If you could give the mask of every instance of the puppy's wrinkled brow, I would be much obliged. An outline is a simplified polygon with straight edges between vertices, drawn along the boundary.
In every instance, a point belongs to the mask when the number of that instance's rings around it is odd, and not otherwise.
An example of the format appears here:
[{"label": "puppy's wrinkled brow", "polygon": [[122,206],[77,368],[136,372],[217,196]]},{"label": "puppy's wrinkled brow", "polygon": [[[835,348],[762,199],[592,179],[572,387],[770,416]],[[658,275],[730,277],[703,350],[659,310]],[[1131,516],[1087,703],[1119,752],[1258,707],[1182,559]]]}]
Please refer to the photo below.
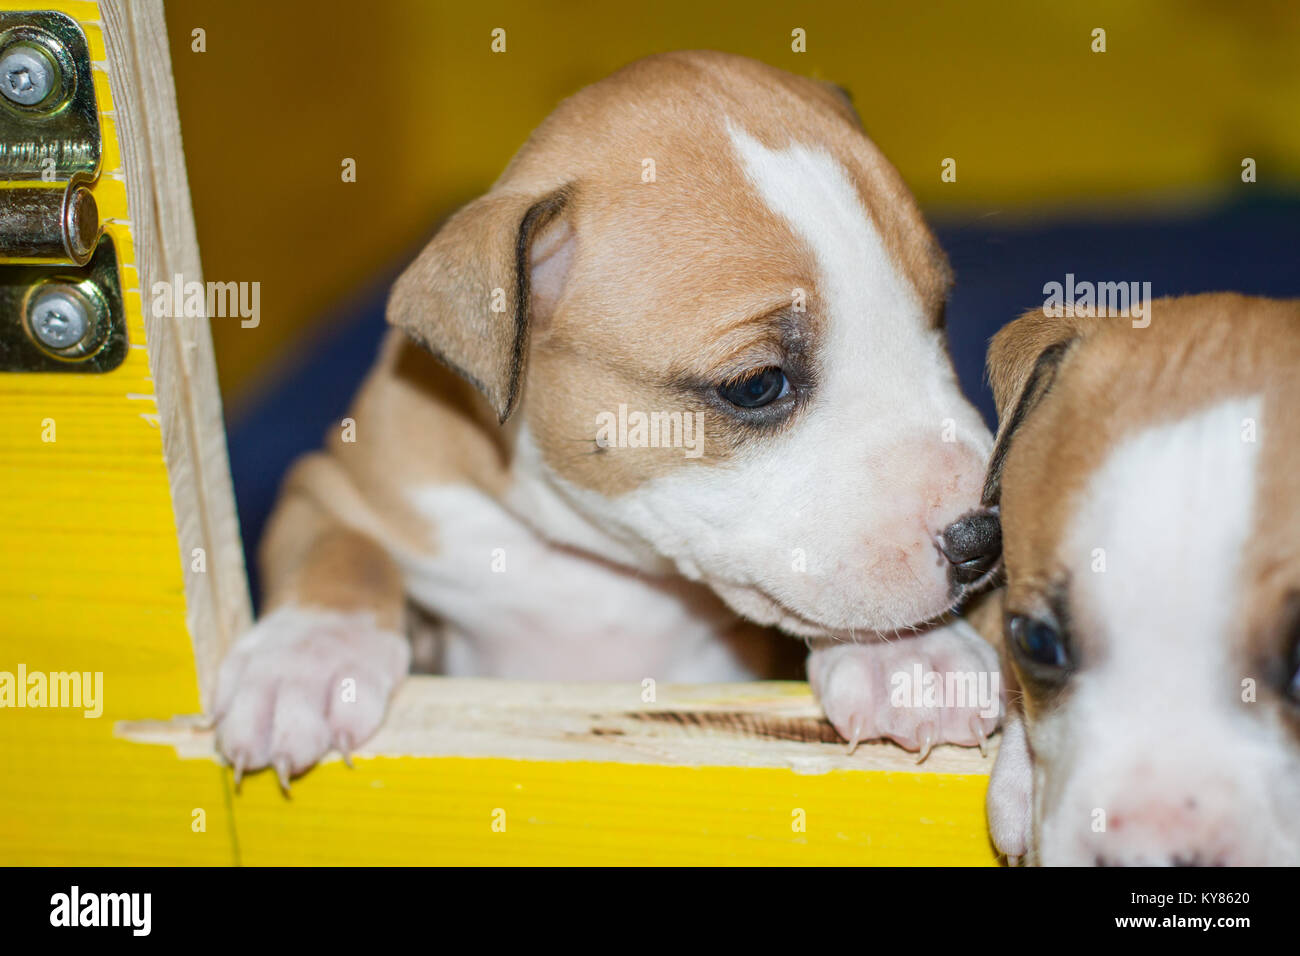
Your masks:
[{"label": "puppy's wrinkled brow", "polygon": [[787,306],[757,317],[743,320],[721,331],[698,356],[698,364],[675,370],[670,379],[670,388],[693,389],[703,386],[713,387],[765,366],[780,366],[795,385],[810,385],[813,375],[816,334],[806,312],[796,312]]}]

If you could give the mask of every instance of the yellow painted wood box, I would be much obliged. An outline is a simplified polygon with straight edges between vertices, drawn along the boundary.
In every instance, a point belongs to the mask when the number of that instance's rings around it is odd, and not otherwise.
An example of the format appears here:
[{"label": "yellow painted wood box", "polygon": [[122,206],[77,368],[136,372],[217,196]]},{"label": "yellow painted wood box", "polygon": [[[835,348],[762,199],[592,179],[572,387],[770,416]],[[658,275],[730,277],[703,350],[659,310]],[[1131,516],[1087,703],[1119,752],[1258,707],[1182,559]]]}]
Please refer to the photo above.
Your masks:
[{"label": "yellow painted wood box", "polygon": [[[0,864],[992,864],[982,805],[992,755],[941,747],[922,765],[890,745],[863,745],[852,756],[820,717],[805,685],[776,683],[714,687],[659,687],[650,701],[642,685],[558,685],[414,678],[402,689],[382,732],[355,756],[353,770],[335,759],[300,779],[286,799],[269,772],[251,776],[237,792],[199,719],[221,655],[249,621],[249,603],[228,471],[208,325],[203,318],[154,317],[144,294],[159,279],[200,276],[160,2],[47,3],[78,21],[88,40],[105,149],[93,192],[118,255],[130,346],[125,362],[107,374],[0,372],[0,675],[67,674],[102,675],[102,694],[79,707],[0,707]],[[0,0],[0,10],[30,9],[30,5]]]}]

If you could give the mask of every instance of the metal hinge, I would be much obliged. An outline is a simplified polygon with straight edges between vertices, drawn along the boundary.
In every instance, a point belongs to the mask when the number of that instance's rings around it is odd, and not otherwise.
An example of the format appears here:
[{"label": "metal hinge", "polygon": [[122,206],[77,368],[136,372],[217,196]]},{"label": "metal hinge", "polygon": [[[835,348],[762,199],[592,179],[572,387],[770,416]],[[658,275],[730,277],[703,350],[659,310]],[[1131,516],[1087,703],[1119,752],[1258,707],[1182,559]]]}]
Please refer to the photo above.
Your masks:
[{"label": "metal hinge", "polygon": [[103,149],[88,43],[79,25],[67,15],[51,11],[0,12],[0,371],[108,371],[126,357],[125,323],[116,254],[110,237],[103,232],[91,186],[98,177]]}]

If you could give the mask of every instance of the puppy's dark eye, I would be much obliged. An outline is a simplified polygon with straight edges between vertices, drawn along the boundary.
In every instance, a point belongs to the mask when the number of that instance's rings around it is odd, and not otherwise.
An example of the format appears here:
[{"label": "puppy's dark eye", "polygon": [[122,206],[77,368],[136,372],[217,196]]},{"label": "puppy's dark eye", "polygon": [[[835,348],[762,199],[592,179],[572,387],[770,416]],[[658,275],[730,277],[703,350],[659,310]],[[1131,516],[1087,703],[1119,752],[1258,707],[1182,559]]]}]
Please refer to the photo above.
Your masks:
[{"label": "puppy's dark eye", "polygon": [[1048,670],[1063,670],[1070,666],[1071,661],[1063,638],[1055,626],[1047,621],[1022,615],[1012,615],[1008,621],[1008,630],[1012,649],[1023,661],[1036,668]]},{"label": "puppy's dark eye", "polygon": [[768,367],[737,380],[718,387],[718,393],[723,399],[740,408],[757,408],[765,406],[787,395],[790,390],[789,383],[783,371],[777,367]]}]

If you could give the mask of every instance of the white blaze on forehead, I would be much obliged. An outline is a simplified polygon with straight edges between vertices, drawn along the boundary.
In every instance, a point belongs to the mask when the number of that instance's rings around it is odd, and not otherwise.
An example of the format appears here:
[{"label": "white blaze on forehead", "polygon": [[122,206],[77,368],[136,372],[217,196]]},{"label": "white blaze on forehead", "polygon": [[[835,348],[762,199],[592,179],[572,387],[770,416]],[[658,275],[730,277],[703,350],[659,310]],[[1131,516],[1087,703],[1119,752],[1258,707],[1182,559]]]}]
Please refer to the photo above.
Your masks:
[{"label": "white blaze on forehead", "polygon": [[830,311],[826,341],[822,350],[823,363],[839,370],[889,376],[911,372],[911,389],[916,390],[917,355],[934,352],[938,338],[929,327],[917,292],[898,270],[844,166],[823,150],[796,143],[782,149],[769,149],[744,131],[728,123],[729,136],[750,181],[767,206],[787,221],[793,232],[806,243],[816,259],[821,300]]},{"label": "white blaze on forehead", "polygon": [[[1081,627],[1105,643],[1094,679],[1106,683],[1141,684],[1153,711],[1167,713],[1171,703],[1161,690],[1173,683],[1192,708],[1203,712],[1224,695],[1218,684],[1234,619],[1238,615],[1244,549],[1251,532],[1255,504],[1258,443],[1243,439],[1243,423],[1258,420],[1263,403],[1259,395],[1226,400],[1177,421],[1147,429],[1119,444],[1091,479],[1066,540],[1065,562],[1073,574],[1071,608]],[[1104,554],[1104,571],[1094,569]]]}]

